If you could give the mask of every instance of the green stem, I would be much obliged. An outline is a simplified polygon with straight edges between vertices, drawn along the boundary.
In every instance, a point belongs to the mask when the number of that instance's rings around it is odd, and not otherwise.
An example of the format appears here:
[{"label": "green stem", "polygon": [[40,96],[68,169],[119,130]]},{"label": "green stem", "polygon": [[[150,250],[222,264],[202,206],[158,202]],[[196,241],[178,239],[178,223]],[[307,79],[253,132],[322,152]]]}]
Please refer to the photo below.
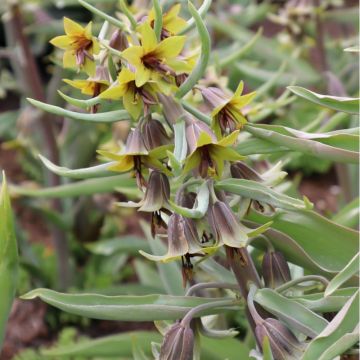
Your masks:
[{"label": "green stem", "polygon": [[162,40],[161,39],[161,35],[163,23],[163,19],[162,10],[159,0],[153,0],[153,5],[155,14],[154,18],[154,31],[158,41]]},{"label": "green stem", "polygon": [[278,292],[283,292],[288,289],[300,283],[311,281],[315,281],[320,282],[326,287],[329,283],[329,282],[325,277],[318,275],[308,275],[290,281],[280,286],[275,289]]},{"label": "green stem", "polygon": [[227,289],[234,290],[238,291],[239,288],[238,285],[229,283],[214,282],[211,282],[207,283],[199,283],[192,286],[188,289],[185,295],[186,296],[192,296],[196,291],[204,289],[216,288],[217,289]]},{"label": "green stem", "polygon": [[128,19],[130,21],[131,27],[134,31],[135,29],[136,31],[137,23],[135,19],[132,14],[128,8],[126,2],[125,4],[125,0],[120,0],[119,2],[120,8],[124,14]]}]

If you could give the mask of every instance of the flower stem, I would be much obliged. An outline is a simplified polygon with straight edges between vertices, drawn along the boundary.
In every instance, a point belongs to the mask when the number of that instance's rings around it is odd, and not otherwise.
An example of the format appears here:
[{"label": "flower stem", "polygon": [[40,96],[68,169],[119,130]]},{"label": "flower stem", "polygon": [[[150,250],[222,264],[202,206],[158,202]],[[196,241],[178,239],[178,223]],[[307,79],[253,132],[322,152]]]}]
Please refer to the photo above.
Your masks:
[{"label": "flower stem", "polygon": [[280,286],[275,289],[278,292],[282,292],[300,283],[306,282],[309,281],[315,281],[320,282],[326,287],[329,283],[329,282],[325,277],[318,275],[308,275],[293,280],[286,283]]},{"label": "flower stem", "polygon": [[214,288],[219,289],[223,289],[238,290],[238,285],[229,283],[214,282],[211,282],[207,283],[199,283],[192,286],[188,289],[185,295],[186,296],[191,296],[199,290],[206,289]]}]

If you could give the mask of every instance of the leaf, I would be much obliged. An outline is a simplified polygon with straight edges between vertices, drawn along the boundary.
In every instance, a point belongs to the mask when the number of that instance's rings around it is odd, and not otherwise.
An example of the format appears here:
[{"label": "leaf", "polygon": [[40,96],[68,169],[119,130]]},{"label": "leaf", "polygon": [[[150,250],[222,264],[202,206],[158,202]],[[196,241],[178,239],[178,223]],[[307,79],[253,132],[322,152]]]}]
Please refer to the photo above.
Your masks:
[{"label": "leaf", "polygon": [[321,106],[340,111],[354,114],[358,114],[359,112],[360,98],[339,97],[327,95],[323,95],[298,86],[288,86],[287,88],[295,94],[305,99]]},{"label": "leaf", "polygon": [[263,288],[256,291],[254,300],[271,313],[283,321],[289,326],[297,330],[310,337],[315,337],[323,331],[328,324],[326,320],[304,306],[293,300],[283,296],[271,289]]},{"label": "leaf", "polygon": [[360,52],[360,50],[359,46],[353,46],[351,47],[345,48],[344,51],[347,52]]},{"label": "leaf", "polygon": [[115,18],[101,11],[95,7],[91,5],[83,0],[78,0],[79,3],[88,10],[92,13],[107,21],[111,24],[120,29],[125,30],[126,28],[124,23],[118,19]]},{"label": "leaf", "polygon": [[85,245],[88,250],[94,254],[99,255],[108,256],[112,255],[116,253],[125,253],[131,255],[137,255],[139,250],[150,251],[150,247],[148,242],[144,239],[139,237],[128,235],[130,236],[117,237],[109,239],[101,240],[93,243],[89,243]]},{"label": "leaf", "polygon": [[266,336],[263,341],[262,348],[263,346],[263,360],[274,360],[271,349],[270,344],[269,338]]},{"label": "leaf", "polygon": [[154,31],[156,35],[157,40],[160,41],[161,39],[161,33],[163,25],[163,17],[161,5],[159,0],[153,0],[154,16]]},{"label": "leaf", "polygon": [[5,335],[7,321],[15,295],[18,279],[18,252],[12,213],[9,194],[5,176],[3,172],[3,176],[0,194],[0,353]]},{"label": "leaf", "polygon": [[58,89],[58,94],[67,102],[72,105],[83,109],[88,109],[92,106],[98,104],[104,103],[106,100],[100,98],[99,96],[84,100],[82,99],[77,99],[69,96],[63,93],[59,90]]},{"label": "leaf", "polygon": [[137,195],[138,191],[134,179],[130,178],[127,174],[119,175],[103,178],[89,179],[68,184],[45,188],[35,189],[17,186],[11,186],[11,193],[17,196],[23,196],[49,198],[58,198],[75,197],[85,195],[91,195],[95,194],[113,192],[115,189],[122,192],[126,192],[127,195]]},{"label": "leaf", "polygon": [[100,122],[111,123],[123,120],[129,120],[130,116],[126,110],[119,110],[111,111],[103,113],[95,113],[95,114],[75,112],[56,106],[48,104],[29,98],[26,99],[34,106],[44,111],[60,116],[76,120],[85,121],[96,122]]},{"label": "leaf", "polygon": [[177,161],[181,163],[186,157],[187,153],[187,145],[185,127],[185,121],[183,120],[179,120],[174,126],[174,142],[175,146],[174,149],[174,155]]},{"label": "leaf", "polygon": [[[50,305],[69,313],[96,319],[110,320],[135,321],[175,320],[181,318],[190,310],[194,307],[203,304],[219,301],[220,299],[207,298],[164,295],[126,296],[107,296],[96,294],[69,294],[61,293],[48,289],[35,289],[24,295],[20,298],[27,300],[39,298]],[[230,307],[217,307],[206,310],[196,314],[199,316],[221,313],[225,310],[238,310],[238,306]]]},{"label": "leaf", "polygon": [[359,223],[360,202],[360,198],[358,197],[351,202],[349,203],[341,209],[338,213],[334,215],[332,219],[334,222],[344,226],[355,228],[356,228]]},{"label": "leaf", "polygon": [[[313,211],[305,210],[289,211],[277,210],[273,215],[266,215],[253,211],[248,214],[246,218],[258,224],[264,224],[270,221],[273,221],[271,228],[265,233],[270,239],[275,248],[283,253],[286,259],[289,261],[313,271],[327,274],[341,271],[358,251],[358,232],[352,229],[341,226],[318,214]],[[251,244],[257,247],[261,245],[256,239]]]},{"label": "leaf", "polygon": [[197,10],[189,0],[188,7],[191,14],[194,19],[199,34],[201,45],[201,51],[200,56],[194,68],[187,78],[185,82],[180,86],[176,93],[176,98],[183,98],[187,93],[193,89],[194,85],[201,79],[205,72],[210,58],[211,42],[210,36],[206,27],[206,26]]},{"label": "leaf", "polygon": [[351,134],[335,132],[331,133],[315,134],[308,133],[281,126],[271,125],[261,125],[249,124],[244,126],[248,132],[255,136],[278,145],[286,147],[294,151],[297,151],[315,156],[319,158],[335,161],[354,163],[358,163],[359,159],[358,145],[359,143],[359,136]]},{"label": "leaf", "polygon": [[222,190],[248,198],[252,199],[269,204],[273,206],[291,210],[298,209],[306,209],[306,205],[303,200],[296,199],[280,193],[266,186],[259,182],[254,181],[245,179],[228,179],[217,182],[214,187],[219,190]]},{"label": "leaf", "polygon": [[[211,5],[212,1],[213,0],[204,0],[202,4],[198,10],[198,14],[203,18],[204,18]],[[183,35],[195,27],[196,23],[195,22],[194,17],[193,17],[187,21],[187,25],[179,34],[179,35]]]},{"label": "leaf", "polygon": [[[350,348],[357,342],[352,335],[348,335],[355,332],[358,334],[359,304],[359,292],[358,292],[352,296],[341,310],[318,336],[310,342],[301,360],[311,360],[315,359],[328,360],[332,360],[338,355],[340,355]],[[336,347],[332,346],[336,343]]]},{"label": "leaf", "polygon": [[116,176],[118,173],[111,171],[107,170],[109,166],[113,165],[116,162],[111,162],[94,166],[93,167],[78,169],[71,169],[64,167],[58,166],[53,163],[49,160],[43,156],[39,154],[39,158],[48,169],[57,175],[75,179],[79,179],[96,178],[111,176]]},{"label": "leaf", "polygon": [[358,273],[359,269],[359,253],[357,253],[343,269],[331,280],[327,287],[325,291],[325,296],[329,296],[330,295],[348,280],[356,274]]}]

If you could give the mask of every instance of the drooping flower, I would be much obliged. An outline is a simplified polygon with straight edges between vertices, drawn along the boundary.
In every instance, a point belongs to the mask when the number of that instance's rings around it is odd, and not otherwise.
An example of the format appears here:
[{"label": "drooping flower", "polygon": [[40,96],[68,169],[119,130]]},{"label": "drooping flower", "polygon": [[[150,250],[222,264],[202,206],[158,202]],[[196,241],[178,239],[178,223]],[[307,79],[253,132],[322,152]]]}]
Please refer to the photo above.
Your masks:
[{"label": "drooping flower", "polygon": [[148,23],[145,22],[138,27],[138,30],[141,36],[141,45],[137,46],[131,46],[122,52],[122,56],[135,70],[135,82],[137,87],[140,87],[150,80],[157,81],[162,78],[170,76],[175,76],[177,72],[191,71],[185,61],[177,60],[177,57],[183,49],[186,37],[184,36],[173,36],[165,39],[158,43],[156,36],[154,31]]},{"label": "drooping flower", "polygon": [[124,107],[134,119],[138,119],[141,114],[147,115],[149,106],[157,104],[157,92],[169,93],[171,90],[171,85],[160,79],[157,82],[151,81],[145,83],[139,87],[136,84],[136,73],[125,67],[119,73],[116,84],[101,94],[99,98],[118,100],[122,98]]},{"label": "drooping flower", "polygon": [[263,258],[262,265],[262,271],[264,279],[265,285],[266,287],[275,288],[291,280],[291,278],[289,266],[284,256],[281,252],[277,251],[270,250],[265,253]]},{"label": "drooping flower", "polygon": [[66,35],[57,36],[50,41],[50,43],[59,48],[65,50],[63,57],[63,66],[66,68],[77,68],[86,72],[90,76],[95,76],[95,67],[96,67],[93,55],[97,55],[100,51],[100,46],[98,41],[92,34],[92,23],[90,22],[85,28],[68,18],[64,16],[64,28]]},{"label": "drooping flower", "polygon": [[[173,36],[179,33],[183,29],[184,29],[187,23],[184,19],[178,16],[181,8],[181,4],[176,4],[171,7],[167,12],[163,13],[162,22],[161,40],[168,37]],[[153,29],[155,20],[155,12],[152,8],[148,16],[147,21]]]},{"label": "drooping flower", "polygon": [[143,171],[148,168],[160,170],[167,175],[171,175],[171,174],[167,167],[160,161],[166,157],[166,150],[172,147],[168,145],[156,148],[150,151],[147,150],[144,143],[139,129],[135,128],[130,133],[128,137],[124,151],[119,153],[114,153],[107,151],[98,150],[98,153],[109,159],[116,161],[114,165],[109,166],[108,170],[123,172],[133,170],[139,188],[146,187],[146,182],[143,176]]},{"label": "drooping flower", "polygon": [[153,119],[150,114],[142,120],[140,126],[145,146],[149,150],[165,145],[170,144],[170,139],[166,132],[165,128],[159,120]]},{"label": "drooping flower", "polygon": [[184,173],[196,168],[200,176],[204,178],[211,177],[220,178],[224,168],[225,161],[234,161],[244,159],[244,157],[239,154],[233,149],[229,147],[237,140],[238,131],[235,131],[226,137],[218,141],[213,133],[207,129],[206,125],[199,122],[194,122],[188,126],[186,131],[189,150],[189,154],[185,161]]},{"label": "drooping flower", "polygon": [[241,80],[234,94],[230,96],[224,93],[221,89],[214,87],[203,88],[201,91],[203,97],[210,105],[213,109],[211,114],[212,120],[212,126],[218,138],[219,138],[228,131],[231,132],[240,129],[245,125],[247,121],[241,109],[248,104],[252,100],[255,95],[255,92],[249,93],[245,95],[242,95],[244,84]]}]

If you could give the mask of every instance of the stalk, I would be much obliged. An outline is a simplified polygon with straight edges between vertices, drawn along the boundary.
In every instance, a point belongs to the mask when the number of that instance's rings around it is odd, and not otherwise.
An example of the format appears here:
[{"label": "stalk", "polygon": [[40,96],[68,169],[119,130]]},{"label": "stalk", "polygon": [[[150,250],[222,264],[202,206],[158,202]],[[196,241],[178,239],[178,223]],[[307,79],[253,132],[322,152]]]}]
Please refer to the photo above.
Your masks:
[{"label": "stalk", "polygon": [[[18,50],[18,54],[17,61],[13,61],[13,66],[18,78],[25,85],[27,93],[36,99],[46,102],[46,97],[44,89],[35,60],[30,48],[28,40],[24,34],[24,21],[18,4],[15,4],[10,7],[9,12],[4,15],[4,22],[8,46]],[[59,281],[59,286],[62,290],[69,285],[70,276],[69,265],[69,253],[68,246],[65,235],[62,230],[55,226],[51,226],[51,232],[55,250],[57,254]],[[54,163],[59,163],[59,154],[56,140],[54,132],[52,115],[43,112],[39,119],[40,128],[44,144],[45,144],[48,158]],[[48,183],[51,187],[60,185],[60,180],[57,174],[49,173]],[[59,199],[52,199],[51,204],[52,210],[61,213],[62,211],[62,205]]]}]

